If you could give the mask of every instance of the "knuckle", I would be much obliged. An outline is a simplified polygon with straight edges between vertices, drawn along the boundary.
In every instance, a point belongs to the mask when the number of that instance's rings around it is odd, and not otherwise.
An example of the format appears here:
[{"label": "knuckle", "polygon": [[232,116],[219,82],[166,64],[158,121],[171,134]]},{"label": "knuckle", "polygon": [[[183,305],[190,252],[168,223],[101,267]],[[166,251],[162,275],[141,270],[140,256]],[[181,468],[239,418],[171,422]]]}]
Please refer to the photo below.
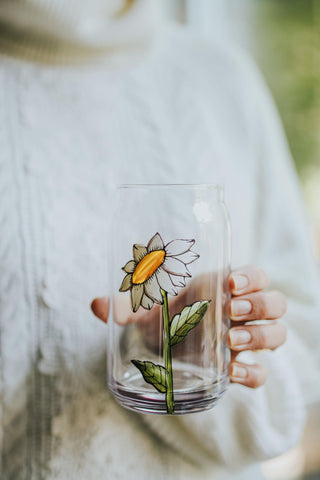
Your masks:
[{"label": "knuckle", "polygon": [[252,366],[252,368],[250,376],[250,387],[255,389],[265,384],[267,377],[267,372],[261,365],[257,364]]},{"label": "knuckle", "polygon": [[258,285],[264,288],[269,284],[269,279],[267,274],[264,269],[258,266],[259,267],[255,267],[255,273],[256,281]]},{"label": "knuckle", "polygon": [[262,293],[258,295],[257,300],[257,306],[258,312],[261,318],[263,318],[267,316],[269,308],[269,301],[268,296],[264,293]]},{"label": "knuckle", "polygon": [[256,266],[256,270],[260,277],[264,280],[268,280],[268,277],[265,271],[262,267],[258,266],[257,268]]},{"label": "knuckle", "polygon": [[270,296],[272,303],[276,305],[277,307],[277,311],[275,316],[278,318],[282,317],[286,312],[287,310],[287,303],[286,296],[281,292],[277,290],[269,292],[268,292]]},{"label": "knuckle", "polygon": [[271,330],[272,328],[272,333],[271,337],[272,339],[272,343],[271,350],[275,350],[285,343],[287,334],[287,330],[285,326],[279,322],[275,322],[274,325],[270,325]]},{"label": "knuckle", "polygon": [[283,293],[279,292],[281,308],[281,316],[285,315],[285,314],[287,311],[287,301],[286,297]]},{"label": "knuckle", "polygon": [[267,347],[268,339],[267,333],[265,328],[262,324],[261,326],[258,326],[255,330],[255,340],[256,348],[263,349]]},{"label": "knuckle", "polygon": [[266,288],[269,283],[269,278],[267,274],[263,268],[259,266],[255,265],[248,265],[244,267],[243,267],[242,271],[247,275],[249,279],[249,283],[252,288],[259,289]]},{"label": "knuckle", "polygon": [[99,301],[96,297],[95,299],[93,299],[90,306],[91,306],[91,309],[94,314],[95,315],[100,318],[101,316],[101,312],[99,308]]},{"label": "knuckle", "polygon": [[279,346],[282,345],[286,342],[287,338],[287,328],[284,324],[280,323],[279,322],[280,336],[280,342]]},{"label": "knuckle", "polygon": [[254,374],[250,380],[250,384],[251,388],[254,388],[255,389],[261,386],[263,384],[260,381],[258,376],[255,375]]}]

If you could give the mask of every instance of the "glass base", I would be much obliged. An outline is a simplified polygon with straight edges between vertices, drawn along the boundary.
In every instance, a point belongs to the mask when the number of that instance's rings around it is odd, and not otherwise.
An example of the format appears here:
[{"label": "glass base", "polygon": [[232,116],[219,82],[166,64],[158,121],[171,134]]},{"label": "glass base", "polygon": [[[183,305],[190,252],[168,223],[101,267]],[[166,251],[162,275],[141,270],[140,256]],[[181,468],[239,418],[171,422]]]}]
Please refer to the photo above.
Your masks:
[{"label": "glass base", "polygon": [[[229,378],[227,375],[220,377],[219,381],[212,382],[193,371],[180,370],[174,369],[174,404],[175,402],[174,414],[177,415],[200,412],[212,408],[223,395],[229,384]],[[167,415],[167,409],[165,399],[165,394],[157,391],[151,386],[145,383],[140,374],[135,373],[123,383],[112,381],[109,383],[109,387],[118,403],[125,408],[141,413]]]}]

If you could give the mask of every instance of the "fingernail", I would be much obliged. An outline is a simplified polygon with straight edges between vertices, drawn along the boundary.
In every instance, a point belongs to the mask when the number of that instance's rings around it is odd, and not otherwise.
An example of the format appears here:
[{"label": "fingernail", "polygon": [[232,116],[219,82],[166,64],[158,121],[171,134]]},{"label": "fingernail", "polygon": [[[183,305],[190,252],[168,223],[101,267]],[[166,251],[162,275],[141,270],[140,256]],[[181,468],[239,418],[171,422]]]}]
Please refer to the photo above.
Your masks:
[{"label": "fingernail", "polygon": [[234,378],[239,378],[243,379],[243,378],[247,377],[247,369],[244,367],[239,365],[233,364],[235,365],[232,365],[231,373],[231,377]]},{"label": "fingernail", "polygon": [[248,279],[246,276],[242,275],[233,275],[232,277],[234,284],[234,290],[241,290],[248,286]]},{"label": "fingernail", "polygon": [[243,330],[231,329],[229,334],[231,345],[232,346],[242,345],[247,344],[251,341],[251,335],[247,330]]},{"label": "fingernail", "polygon": [[250,301],[246,300],[232,300],[231,303],[231,315],[234,316],[239,316],[244,315],[250,313],[252,309],[252,305]]}]

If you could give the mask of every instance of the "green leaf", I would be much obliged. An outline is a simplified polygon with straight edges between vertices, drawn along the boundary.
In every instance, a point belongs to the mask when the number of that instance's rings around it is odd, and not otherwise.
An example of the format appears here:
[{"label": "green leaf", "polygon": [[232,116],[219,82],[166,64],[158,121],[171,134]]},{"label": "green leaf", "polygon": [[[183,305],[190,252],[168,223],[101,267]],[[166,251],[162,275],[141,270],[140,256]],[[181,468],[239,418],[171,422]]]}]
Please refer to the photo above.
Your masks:
[{"label": "green leaf", "polygon": [[144,380],[148,383],[152,384],[159,392],[165,393],[167,389],[167,370],[163,366],[155,364],[149,361],[145,361],[131,360],[131,361],[140,371],[143,376]]},{"label": "green leaf", "polygon": [[203,300],[205,301],[199,301],[190,306],[186,306],[181,312],[181,313],[174,316],[171,322],[170,329],[170,336],[171,338],[170,343],[172,346],[177,344],[184,340],[185,336],[194,328],[198,325],[204,316],[208,308],[211,301]]}]

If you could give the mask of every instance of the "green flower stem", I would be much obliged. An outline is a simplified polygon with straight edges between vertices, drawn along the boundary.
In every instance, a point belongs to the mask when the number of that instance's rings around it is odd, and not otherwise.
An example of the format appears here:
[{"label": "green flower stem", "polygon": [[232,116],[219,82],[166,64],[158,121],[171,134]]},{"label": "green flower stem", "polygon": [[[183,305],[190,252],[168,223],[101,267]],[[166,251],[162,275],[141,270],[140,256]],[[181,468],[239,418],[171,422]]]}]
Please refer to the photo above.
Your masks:
[{"label": "green flower stem", "polygon": [[162,313],[163,311],[163,354],[165,367],[167,371],[167,383],[166,396],[167,414],[174,414],[174,406],[173,383],[172,360],[171,346],[170,343],[170,323],[167,292],[162,289],[161,288],[161,292],[163,300]]}]

